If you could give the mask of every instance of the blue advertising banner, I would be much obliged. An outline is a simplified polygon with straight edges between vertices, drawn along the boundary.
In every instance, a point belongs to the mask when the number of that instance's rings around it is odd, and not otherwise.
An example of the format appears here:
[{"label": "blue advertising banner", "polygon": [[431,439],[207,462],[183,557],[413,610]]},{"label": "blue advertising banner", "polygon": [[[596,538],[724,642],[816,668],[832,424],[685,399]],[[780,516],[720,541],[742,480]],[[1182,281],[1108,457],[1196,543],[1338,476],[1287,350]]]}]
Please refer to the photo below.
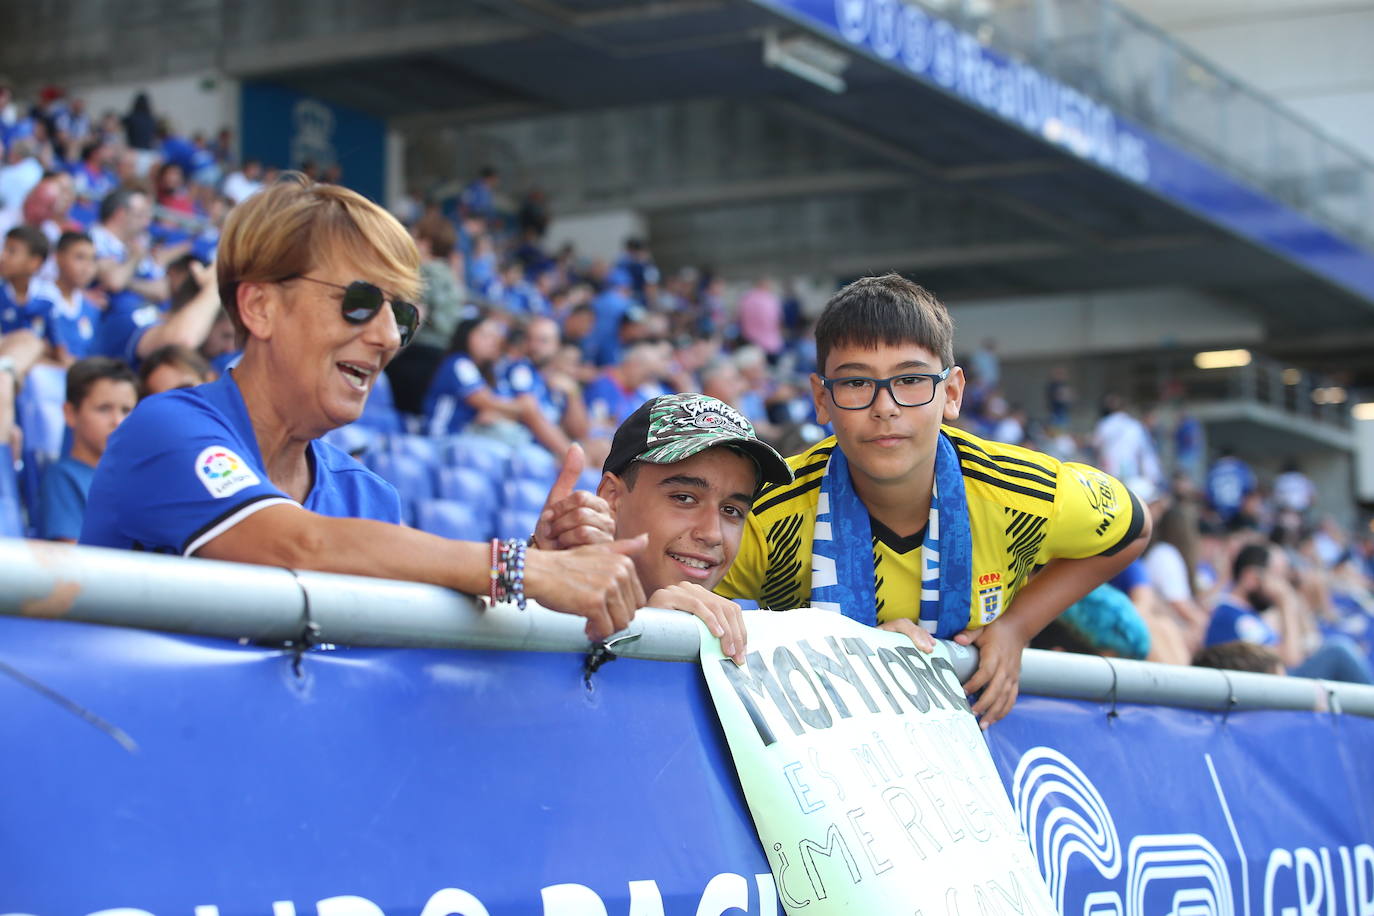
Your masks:
[{"label": "blue advertising banner", "polygon": [[[296,666],[292,653],[229,642],[46,620],[0,618],[0,913],[33,916],[307,916],[517,916],[710,916],[777,913],[778,893],[746,808],[698,665],[615,659],[586,680],[579,655],[398,649],[312,650]],[[1208,713],[1149,707],[1023,697],[1013,714],[989,732],[992,753],[1061,914],[1244,914],[1248,916],[1371,916],[1374,903],[1374,721],[1350,716],[1287,712]],[[958,810],[913,811],[912,825],[932,832]],[[963,913],[1012,912],[994,897],[965,901]]]},{"label": "blue advertising banner", "polygon": [[1165,199],[1367,299],[1374,300],[1374,255],[1210,164],[1169,144],[1096,100],[986,46],[948,22],[902,0],[753,0],[793,21],[1029,133],[1058,148],[1150,190]]},{"label": "blue advertising banner", "polygon": [[1246,914],[1250,916],[1368,916],[1374,907],[1374,721],[1338,715],[1271,711],[1218,714],[1156,707],[1107,705],[1025,696],[1013,715],[990,731],[990,746],[1060,913],[1175,914]]},{"label": "blue advertising banner", "polygon": [[382,202],[385,191],[386,127],[382,120],[347,107],[324,101],[275,84],[246,80],[241,88],[242,158],[256,158],[269,166],[295,169],[310,161],[322,171],[336,164],[342,171],[341,183],[378,202]]}]

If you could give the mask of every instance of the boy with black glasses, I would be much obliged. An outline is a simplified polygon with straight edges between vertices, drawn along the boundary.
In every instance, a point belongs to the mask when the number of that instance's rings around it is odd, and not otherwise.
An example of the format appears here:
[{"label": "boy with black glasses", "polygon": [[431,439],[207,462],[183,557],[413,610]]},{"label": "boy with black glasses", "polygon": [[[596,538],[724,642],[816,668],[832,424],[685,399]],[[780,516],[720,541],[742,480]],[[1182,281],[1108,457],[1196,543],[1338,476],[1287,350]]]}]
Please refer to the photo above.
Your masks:
[{"label": "boy with black glasses", "polygon": [[836,434],[790,460],[795,482],[764,489],[753,506],[736,561],[717,591],[728,597],[755,600],[776,611],[808,606],[832,610],[871,625],[908,634],[919,648],[933,648],[932,636],[979,647],[979,667],[964,688],[983,693],[973,708],[985,728],[1008,713],[1017,695],[1021,654],[1031,637],[1070,604],[1124,568],[1146,547],[1150,515],[1119,481],[1087,465],[1068,463],[1023,448],[987,441],[941,423],[958,418],[965,376],[953,360],[953,325],[945,307],[922,287],[892,274],[857,280],[832,297],[816,326],[817,362],[822,374],[810,376],[818,418],[833,425]]}]

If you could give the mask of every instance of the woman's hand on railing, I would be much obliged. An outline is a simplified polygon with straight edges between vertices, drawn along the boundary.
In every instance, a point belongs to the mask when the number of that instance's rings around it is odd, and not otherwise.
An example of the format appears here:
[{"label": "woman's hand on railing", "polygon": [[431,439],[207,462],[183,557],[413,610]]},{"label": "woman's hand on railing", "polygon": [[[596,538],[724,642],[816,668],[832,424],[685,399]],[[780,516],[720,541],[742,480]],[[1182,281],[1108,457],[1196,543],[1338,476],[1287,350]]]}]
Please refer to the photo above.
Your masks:
[{"label": "woman's hand on railing", "polygon": [[633,539],[561,550],[530,550],[526,557],[525,590],[527,596],[550,609],[587,618],[586,633],[590,640],[599,641],[627,627],[636,611],[645,604],[645,597],[631,557],[643,550],[647,542],[647,534]]}]

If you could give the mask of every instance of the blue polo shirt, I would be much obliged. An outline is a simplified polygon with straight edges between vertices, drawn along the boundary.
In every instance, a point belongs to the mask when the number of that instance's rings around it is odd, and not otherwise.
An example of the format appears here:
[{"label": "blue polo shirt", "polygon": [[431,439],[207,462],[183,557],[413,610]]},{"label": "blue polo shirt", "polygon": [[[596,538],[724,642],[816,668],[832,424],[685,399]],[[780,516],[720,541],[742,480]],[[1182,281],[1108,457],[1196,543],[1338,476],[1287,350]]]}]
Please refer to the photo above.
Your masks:
[{"label": "blue polo shirt", "polygon": [[1237,457],[1227,456],[1217,460],[1207,474],[1205,487],[1209,502],[1222,518],[1228,521],[1238,513],[1245,498],[1256,486],[1255,476],[1246,463]]},{"label": "blue polo shirt", "polygon": [[139,366],[138,345],[145,333],[163,319],[165,313],[164,308],[141,299],[121,294],[112,298],[100,322],[90,349],[91,353],[121,360],[136,370]]},{"label": "blue polo shirt", "polygon": [[63,347],[76,359],[85,358],[94,351],[96,333],[102,322],[102,312],[78,289],[70,300],[63,299],[59,293],[50,313],[47,328],[47,337],[50,344]]},{"label": "blue polo shirt", "polygon": [[[468,399],[477,392],[488,388],[486,380],[478,366],[464,354],[456,353],[448,356],[440,365],[426,394],[423,405],[429,435],[436,436],[459,433],[477,416],[478,411],[468,403]],[[498,386],[496,394],[508,396],[503,384]]]},{"label": "blue polo shirt", "polygon": [[21,303],[12,284],[8,281],[0,280],[0,335],[19,329],[28,329],[38,336],[45,337],[48,320],[53,307],[53,299],[61,297],[55,287],[36,277],[30,280],[25,301]]},{"label": "blue polo shirt", "polygon": [[584,395],[588,410],[592,416],[613,426],[617,426],[625,421],[635,410],[652,397],[641,390],[627,391],[620,386],[613,376],[604,373],[585,386]]},{"label": "blue polo shirt", "polygon": [[505,362],[497,367],[496,372],[503,380],[512,395],[529,394],[533,397],[539,406],[542,414],[552,423],[556,425],[560,423],[567,404],[566,396],[561,392],[550,389],[542,375],[529,360],[522,359]]},{"label": "blue polo shirt", "polygon": [[[126,245],[101,224],[92,225],[89,233],[98,260],[113,260],[117,263],[124,264],[129,256]],[[110,292],[108,309],[112,311],[120,306],[132,310],[148,303],[141,296],[129,289],[116,292]],[[133,275],[135,279],[148,280],[161,278],[166,272],[150,257],[145,256],[138,264]],[[106,353],[102,355],[120,356],[116,353]]]},{"label": "blue polo shirt", "polygon": [[1257,613],[1237,601],[1231,595],[1224,595],[1215,607],[1205,635],[1204,644],[1210,646],[1233,641],[1242,641],[1265,646],[1275,646],[1279,643],[1277,634]]},{"label": "blue polo shirt", "polygon": [[[190,555],[255,512],[276,504],[299,505],[274,485],[266,473],[247,409],[231,373],[216,382],[192,388],[171,391],[145,399],[111,436],[92,483],[80,542],[88,545]],[[370,519],[399,524],[402,510],[395,489],[345,453],[321,440],[311,441],[306,454],[314,469],[314,482],[303,508],[326,516]]]},{"label": "blue polo shirt", "polygon": [[41,484],[36,523],[38,537],[51,540],[77,540],[81,534],[88,493],[95,473],[95,468],[70,457],[64,457],[52,464],[45,472]]}]

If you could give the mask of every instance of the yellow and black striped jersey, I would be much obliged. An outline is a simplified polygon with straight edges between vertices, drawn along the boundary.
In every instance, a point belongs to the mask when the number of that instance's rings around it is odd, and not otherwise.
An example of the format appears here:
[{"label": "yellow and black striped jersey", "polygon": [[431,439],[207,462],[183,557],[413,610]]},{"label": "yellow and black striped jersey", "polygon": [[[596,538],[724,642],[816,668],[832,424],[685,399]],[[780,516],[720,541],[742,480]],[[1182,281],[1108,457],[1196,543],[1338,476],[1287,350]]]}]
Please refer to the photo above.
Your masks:
[{"label": "yellow and black striped jersey", "polygon": [[[1115,553],[1135,539],[1143,527],[1145,510],[1123,484],[1098,469],[1057,459],[1025,448],[982,439],[953,427],[943,427],[957,450],[965,486],[973,546],[969,627],[980,627],[999,617],[1034,570],[1055,558],[1081,558]],[[812,540],[820,485],[836,441],[833,436],[787,461],[796,475],[792,484],[768,486],[759,496],[749,516],[738,555],[717,591],[726,597],[759,601],[760,606],[780,611],[809,605]],[[878,622],[920,617],[922,531],[904,539],[871,517]]]}]

